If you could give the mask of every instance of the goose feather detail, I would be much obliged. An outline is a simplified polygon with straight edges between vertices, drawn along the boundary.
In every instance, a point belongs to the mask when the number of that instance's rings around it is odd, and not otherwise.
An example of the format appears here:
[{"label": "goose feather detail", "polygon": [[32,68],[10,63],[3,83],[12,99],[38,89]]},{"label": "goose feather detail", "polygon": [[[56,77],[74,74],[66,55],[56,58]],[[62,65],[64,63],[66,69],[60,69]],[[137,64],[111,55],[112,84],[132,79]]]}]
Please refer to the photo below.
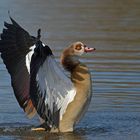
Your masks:
[{"label": "goose feather detail", "polygon": [[32,114],[36,110],[40,117],[47,123],[49,127],[59,127],[59,122],[62,118],[66,110],[68,105],[74,98],[76,91],[73,84],[69,78],[65,75],[57,63],[54,57],[50,48],[42,43],[39,38],[30,36],[28,32],[26,31],[19,25],[10,17],[12,24],[6,23],[4,24],[6,28],[1,35],[0,48],[1,56],[11,76],[11,81],[14,91],[16,97],[20,105],[24,110],[28,114]]}]

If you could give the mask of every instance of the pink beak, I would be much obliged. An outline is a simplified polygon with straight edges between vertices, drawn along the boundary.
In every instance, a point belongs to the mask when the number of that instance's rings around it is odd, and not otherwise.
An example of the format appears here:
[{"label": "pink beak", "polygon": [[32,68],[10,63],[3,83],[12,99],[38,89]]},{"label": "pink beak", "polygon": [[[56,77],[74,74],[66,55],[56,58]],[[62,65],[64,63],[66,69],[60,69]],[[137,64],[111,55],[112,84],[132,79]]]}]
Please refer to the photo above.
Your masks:
[{"label": "pink beak", "polygon": [[86,53],[95,51],[97,49],[93,48],[85,47],[85,50],[84,50]]}]

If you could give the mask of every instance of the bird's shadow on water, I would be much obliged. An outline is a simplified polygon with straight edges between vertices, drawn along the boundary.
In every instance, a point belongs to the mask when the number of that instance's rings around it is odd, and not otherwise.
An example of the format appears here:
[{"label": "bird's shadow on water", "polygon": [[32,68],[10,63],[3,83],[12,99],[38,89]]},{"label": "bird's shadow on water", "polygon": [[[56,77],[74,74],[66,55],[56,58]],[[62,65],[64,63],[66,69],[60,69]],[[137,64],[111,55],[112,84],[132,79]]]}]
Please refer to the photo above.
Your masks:
[{"label": "bird's shadow on water", "polygon": [[30,127],[32,126],[14,127],[10,126],[13,124],[9,124],[10,127],[5,126],[2,125],[4,124],[0,124],[0,136],[3,137],[11,137],[15,139],[22,140],[49,140],[47,139],[52,140],[85,140],[89,137],[103,135],[109,131],[105,128],[91,128],[87,127],[83,128],[80,127],[75,129],[75,131],[71,133],[49,133],[44,131],[34,132],[36,131],[31,131],[31,128],[34,126]]}]

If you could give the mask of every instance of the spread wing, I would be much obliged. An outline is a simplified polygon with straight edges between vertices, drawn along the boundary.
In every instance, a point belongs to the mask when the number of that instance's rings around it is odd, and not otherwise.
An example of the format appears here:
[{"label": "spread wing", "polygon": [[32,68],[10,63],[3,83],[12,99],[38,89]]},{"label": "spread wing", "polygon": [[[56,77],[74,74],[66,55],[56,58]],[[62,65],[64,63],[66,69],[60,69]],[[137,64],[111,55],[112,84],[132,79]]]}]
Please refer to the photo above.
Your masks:
[{"label": "spread wing", "polygon": [[30,99],[29,91],[30,77],[29,73],[26,66],[26,56],[29,51],[30,53],[30,47],[34,45],[37,39],[36,38],[31,36],[20,26],[11,18],[10,18],[12,22],[11,24],[5,23],[7,22],[4,23],[5,29],[3,29],[3,31],[1,35],[0,44],[0,50],[1,56],[6,67],[11,76],[11,82],[14,92],[14,93],[19,104],[24,110],[27,114],[28,115],[34,114],[35,110]]},{"label": "spread wing", "polygon": [[44,119],[49,127],[58,127],[59,121],[63,118],[63,114],[64,114],[67,108],[69,103],[75,98],[76,91],[71,81],[63,72],[59,66],[56,62],[52,53],[52,52],[48,46],[43,45],[41,41],[34,37],[30,36],[28,32],[21,27],[11,18],[12,24],[4,23],[6,29],[3,29],[3,33],[1,34],[0,47],[1,56],[11,76],[11,80],[12,86],[14,90],[15,95],[20,105],[28,115],[33,115],[36,110],[40,117]]},{"label": "spread wing", "polygon": [[38,46],[34,51],[34,53],[31,60],[30,70],[31,78],[30,89],[30,93],[33,103],[35,106],[39,115],[47,122],[50,127],[52,126],[57,127],[59,126],[59,122],[62,118],[66,110],[69,103],[73,100],[76,93],[75,89],[71,81],[63,72],[59,66],[56,62],[52,53],[48,46],[43,46],[41,42]]}]

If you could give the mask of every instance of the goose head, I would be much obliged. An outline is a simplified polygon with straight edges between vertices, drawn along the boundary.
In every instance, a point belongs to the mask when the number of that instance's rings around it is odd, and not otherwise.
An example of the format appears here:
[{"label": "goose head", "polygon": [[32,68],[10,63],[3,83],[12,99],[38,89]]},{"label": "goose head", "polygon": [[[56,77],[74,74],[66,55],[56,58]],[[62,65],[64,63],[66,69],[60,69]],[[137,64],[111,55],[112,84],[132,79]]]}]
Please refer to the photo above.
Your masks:
[{"label": "goose head", "polygon": [[91,48],[87,47],[84,43],[77,41],[79,42],[76,42],[72,43],[69,47],[64,50],[61,56],[61,63],[66,70],[71,71],[72,71],[74,67],[80,63],[79,58],[79,57],[85,53],[93,52],[97,49],[93,48]]}]

